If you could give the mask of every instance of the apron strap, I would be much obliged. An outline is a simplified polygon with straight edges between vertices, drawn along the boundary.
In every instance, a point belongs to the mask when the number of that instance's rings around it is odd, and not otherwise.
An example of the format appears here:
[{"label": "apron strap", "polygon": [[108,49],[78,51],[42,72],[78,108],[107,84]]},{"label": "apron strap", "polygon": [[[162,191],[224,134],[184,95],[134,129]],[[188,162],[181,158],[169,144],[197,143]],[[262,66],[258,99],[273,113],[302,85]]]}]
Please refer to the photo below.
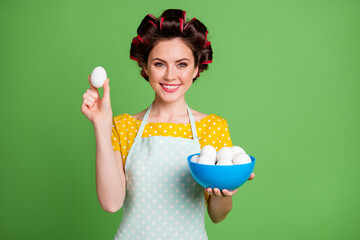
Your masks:
[{"label": "apron strap", "polygon": [[198,139],[196,127],[194,119],[190,109],[187,104],[186,104],[190,120],[192,133],[194,140],[198,141]]},{"label": "apron strap", "polygon": [[[152,104],[151,104],[147,110],[143,118],[139,129],[137,133],[136,137],[134,141],[134,143],[138,141],[142,136],[143,132],[145,128],[146,123],[151,110]],[[190,109],[186,103],[186,105],[187,109],[190,120],[191,127],[192,133],[194,140],[198,142],[198,138],[196,128],[195,122],[192,114],[190,110]]]},{"label": "apron strap", "polygon": [[152,103],[147,110],[143,118],[139,129],[137,133],[136,137],[134,141],[134,144],[137,140],[138,142],[142,136],[148,117],[149,116],[152,105]]}]

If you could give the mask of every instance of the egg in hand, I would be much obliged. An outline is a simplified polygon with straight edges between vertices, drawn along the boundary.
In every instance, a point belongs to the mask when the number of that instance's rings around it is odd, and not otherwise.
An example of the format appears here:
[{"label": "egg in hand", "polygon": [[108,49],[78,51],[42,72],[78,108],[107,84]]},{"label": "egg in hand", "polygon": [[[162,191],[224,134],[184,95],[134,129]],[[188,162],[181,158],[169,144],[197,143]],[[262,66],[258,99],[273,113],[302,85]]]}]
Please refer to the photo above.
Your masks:
[{"label": "egg in hand", "polygon": [[93,70],[91,74],[91,78],[90,80],[92,85],[96,88],[98,88],[103,87],[104,83],[107,78],[107,76],[106,72],[104,68],[100,66],[98,66]]}]

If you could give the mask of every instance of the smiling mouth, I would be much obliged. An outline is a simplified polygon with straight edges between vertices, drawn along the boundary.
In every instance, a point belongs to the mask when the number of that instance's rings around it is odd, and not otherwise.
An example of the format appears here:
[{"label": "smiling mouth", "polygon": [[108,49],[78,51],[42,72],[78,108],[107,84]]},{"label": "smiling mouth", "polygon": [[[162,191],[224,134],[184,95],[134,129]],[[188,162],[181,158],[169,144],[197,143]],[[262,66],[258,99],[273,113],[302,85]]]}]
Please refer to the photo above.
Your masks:
[{"label": "smiling mouth", "polygon": [[176,91],[181,85],[182,84],[160,84],[165,91],[167,92],[171,92],[171,93]]}]

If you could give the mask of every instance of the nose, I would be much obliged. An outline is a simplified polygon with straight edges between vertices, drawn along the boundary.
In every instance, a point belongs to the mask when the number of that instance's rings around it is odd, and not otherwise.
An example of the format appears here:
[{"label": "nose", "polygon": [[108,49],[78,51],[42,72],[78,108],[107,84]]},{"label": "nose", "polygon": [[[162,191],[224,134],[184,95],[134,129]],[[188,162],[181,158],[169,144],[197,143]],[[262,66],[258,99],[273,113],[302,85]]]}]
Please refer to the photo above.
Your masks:
[{"label": "nose", "polygon": [[175,71],[172,67],[168,67],[166,71],[165,76],[164,76],[166,80],[170,81],[175,80],[176,76],[176,69]]}]

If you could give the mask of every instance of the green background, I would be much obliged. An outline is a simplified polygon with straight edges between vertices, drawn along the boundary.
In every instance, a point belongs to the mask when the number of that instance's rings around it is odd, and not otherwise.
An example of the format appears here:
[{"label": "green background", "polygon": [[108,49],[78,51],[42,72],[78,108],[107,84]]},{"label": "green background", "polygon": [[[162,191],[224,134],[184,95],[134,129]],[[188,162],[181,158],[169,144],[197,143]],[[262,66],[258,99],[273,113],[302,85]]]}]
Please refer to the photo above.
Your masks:
[{"label": "green background", "polygon": [[240,146],[256,158],[255,179],[246,183],[234,197],[233,209],[223,222],[214,225],[206,215],[206,228],[210,239],[360,239],[359,173],[360,113],[359,106],[360,26],[360,1],[277,1],[196,1],[192,0],[172,1],[85,1],[67,0],[55,1],[0,1],[1,116],[0,219],[0,239],[112,239],[121,220],[121,211],[111,214],[102,210],[98,202],[95,185],[95,139],[92,125],[80,111],[83,94],[89,86],[87,77],[96,66],[104,66],[110,80],[112,109],[115,116],[124,113],[134,114],[148,107],[153,98],[153,92],[147,82],[141,78],[137,64],[129,58],[130,43],[141,20],[148,13],[158,16],[167,8],[180,8],[187,11],[188,18],[196,17],[207,25],[214,52],[214,59],[208,71],[204,71],[186,95],[190,107],[207,114],[214,113],[227,119],[233,144]]}]

